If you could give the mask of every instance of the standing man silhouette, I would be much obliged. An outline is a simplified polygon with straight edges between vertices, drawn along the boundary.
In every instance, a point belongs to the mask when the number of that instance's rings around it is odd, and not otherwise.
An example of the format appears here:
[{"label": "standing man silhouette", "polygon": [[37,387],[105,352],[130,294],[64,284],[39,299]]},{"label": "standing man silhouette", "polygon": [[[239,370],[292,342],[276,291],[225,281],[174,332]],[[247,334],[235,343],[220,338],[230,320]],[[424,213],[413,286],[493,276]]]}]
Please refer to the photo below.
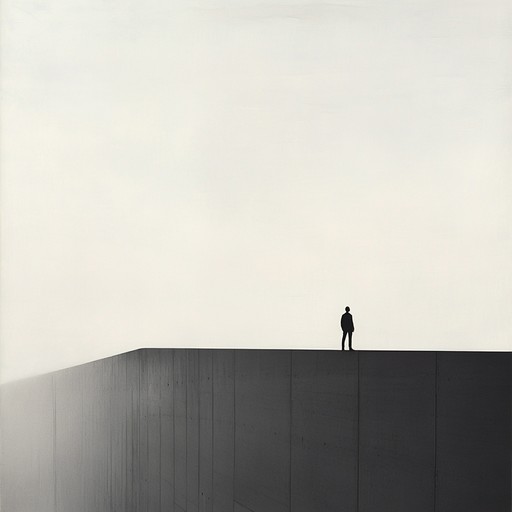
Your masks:
[{"label": "standing man silhouette", "polygon": [[345,347],[345,340],[348,332],[349,344],[349,350],[353,350],[352,345],[352,333],[355,331],[352,315],[349,313],[350,309],[348,306],[345,309],[346,312],[341,316],[341,328],[343,332],[342,341],[342,350],[345,350],[344,345]]}]

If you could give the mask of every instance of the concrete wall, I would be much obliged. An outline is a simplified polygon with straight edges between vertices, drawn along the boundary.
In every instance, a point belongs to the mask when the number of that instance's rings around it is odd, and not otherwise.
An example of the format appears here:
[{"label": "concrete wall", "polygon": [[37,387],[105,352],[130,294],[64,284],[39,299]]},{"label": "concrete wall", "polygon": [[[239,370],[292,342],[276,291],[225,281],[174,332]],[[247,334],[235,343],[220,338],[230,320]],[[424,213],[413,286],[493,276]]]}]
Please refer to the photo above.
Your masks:
[{"label": "concrete wall", "polygon": [[1,512],[95,512],[111,510],[131,512],[138,511],[140,433],[140,400],[139,396],[140,352],[133,352],[59,372],[2,386],[1,393]]},{"label": "concrete wall", "polygon": [[509,512],[511,492],[511,355],[491,353],[371,352],[145,349],[1,387],[2,512],[402,512]]}]

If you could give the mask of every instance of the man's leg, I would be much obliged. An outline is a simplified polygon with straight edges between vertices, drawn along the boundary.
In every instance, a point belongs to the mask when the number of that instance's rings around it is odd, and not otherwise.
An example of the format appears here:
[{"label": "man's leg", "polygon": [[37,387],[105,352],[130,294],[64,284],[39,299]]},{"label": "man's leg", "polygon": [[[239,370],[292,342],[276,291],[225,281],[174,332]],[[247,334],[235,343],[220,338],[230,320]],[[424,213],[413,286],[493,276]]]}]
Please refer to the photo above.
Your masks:
[{"label": "man's leg", "polygon": [[352,347],[352,332],[350,332],[348,333],[349,339],[349,350],[353,350]]},{"label": "man's leg", "polygon": [[343,331],[342,342],[342,350],[344,350],[344,346],[347,333],[346,331]]}]

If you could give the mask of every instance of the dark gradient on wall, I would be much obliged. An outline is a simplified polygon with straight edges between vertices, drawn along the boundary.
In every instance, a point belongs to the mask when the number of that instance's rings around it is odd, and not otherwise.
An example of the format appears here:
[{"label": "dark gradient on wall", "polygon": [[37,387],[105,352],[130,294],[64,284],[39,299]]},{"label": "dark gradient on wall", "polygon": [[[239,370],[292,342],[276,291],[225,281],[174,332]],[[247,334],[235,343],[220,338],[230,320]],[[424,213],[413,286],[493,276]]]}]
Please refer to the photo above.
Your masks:
[{"label": "dark gradient on wall", "polygon": [[395,352],[144,349],[47,375],[4,385],[1,389],[1,496],[2,512],[465,512],[511,512],[511,353]]}]

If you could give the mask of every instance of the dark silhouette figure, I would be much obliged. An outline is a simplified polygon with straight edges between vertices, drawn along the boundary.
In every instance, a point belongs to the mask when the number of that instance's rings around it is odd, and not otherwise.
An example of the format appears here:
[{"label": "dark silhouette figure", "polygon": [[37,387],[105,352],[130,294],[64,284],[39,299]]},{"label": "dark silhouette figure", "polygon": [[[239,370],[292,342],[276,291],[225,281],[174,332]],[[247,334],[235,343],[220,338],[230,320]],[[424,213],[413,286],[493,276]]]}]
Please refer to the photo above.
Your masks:
[{"label": "dark silhouette figure", "polygon": [[346,312],[342,315],[341,320],[341,328],[343,332],[342,341],[342,350],[345,350],[345,340],[348,333],[349,340],[349,350],[353,350],[352,345],[352,333],[355,331],[352,315],[349,313],[350,309],[348,306],[345,309]]}]

